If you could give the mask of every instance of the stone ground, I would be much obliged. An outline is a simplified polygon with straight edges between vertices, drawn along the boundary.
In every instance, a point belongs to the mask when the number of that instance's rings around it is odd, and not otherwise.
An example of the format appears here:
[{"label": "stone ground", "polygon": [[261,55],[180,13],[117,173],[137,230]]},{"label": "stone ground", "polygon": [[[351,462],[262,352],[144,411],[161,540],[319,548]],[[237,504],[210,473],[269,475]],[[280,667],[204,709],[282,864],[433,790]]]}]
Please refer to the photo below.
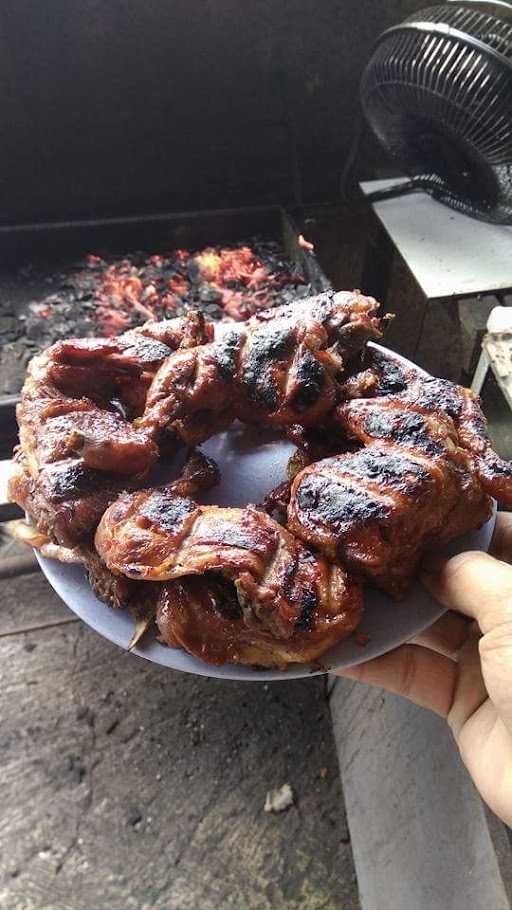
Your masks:
[{"label": "stone ground", "polygon": [[[74,618],[38,572],[3,581],[0,617],[0,764],[0,905],[3,910],[199,910],[233,907],[238,910],[357,910],[359,902],[324,683],[323,679],[259,685],[209,680],[170,671],[118,650]],[[283,814],[267,815],[263,810],[267,790],[289,782],[295,792],[295,804]]]}]

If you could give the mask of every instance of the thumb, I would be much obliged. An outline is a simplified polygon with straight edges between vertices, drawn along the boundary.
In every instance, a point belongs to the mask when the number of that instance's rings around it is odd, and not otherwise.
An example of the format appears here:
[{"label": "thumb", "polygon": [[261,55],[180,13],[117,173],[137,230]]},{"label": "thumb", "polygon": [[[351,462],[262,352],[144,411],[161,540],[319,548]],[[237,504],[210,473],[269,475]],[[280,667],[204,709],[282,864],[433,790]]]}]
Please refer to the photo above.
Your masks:
[{"label": "thumb", "polygon": [[507,727],[512,733],[512,566],[481,552],[466,552],[447,560],[437,557],[425,563],[422,579],[435,598],[450,609],[458,611],[476,620],[482,633],[479,645],[482,674],[488,693],[498,713]]}]

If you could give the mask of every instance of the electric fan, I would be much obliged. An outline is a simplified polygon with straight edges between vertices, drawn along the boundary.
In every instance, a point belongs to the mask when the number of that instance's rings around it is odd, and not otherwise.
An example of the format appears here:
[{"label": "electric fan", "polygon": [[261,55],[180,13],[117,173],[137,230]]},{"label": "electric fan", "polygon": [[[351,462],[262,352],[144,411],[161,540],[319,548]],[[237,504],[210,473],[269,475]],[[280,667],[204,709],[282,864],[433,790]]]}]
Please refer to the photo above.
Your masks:
[{"label": "electric fan", "polygon": [[361,103],[367,120],[382,145],[411,180],[397,191],[421,188],[452,207],[472,216],[497,223],[512,223],[512,3],[461,1],[427,8],[411,16],[401,24],[388,29],[379,38],[361,81]]}]

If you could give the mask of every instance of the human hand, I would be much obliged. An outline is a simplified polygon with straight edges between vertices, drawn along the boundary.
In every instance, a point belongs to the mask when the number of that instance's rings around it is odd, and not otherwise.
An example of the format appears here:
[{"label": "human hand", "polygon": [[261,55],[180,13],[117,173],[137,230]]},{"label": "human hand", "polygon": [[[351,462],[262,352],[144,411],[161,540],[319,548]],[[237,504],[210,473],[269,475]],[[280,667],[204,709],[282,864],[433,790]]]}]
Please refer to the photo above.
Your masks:
[{"label": "human hand", "polygon": [[343,671],[338,674],[389,690],[439,714],[447,720],[466,766],[483,799],[506,824],[512,824],[512,514],[500,513],[489,552],[464,552],[448,560],[441,557],[430,558],[424,565],[422,580],[436,599],[450,610],[428,629],[407,644],[380,657]]}]

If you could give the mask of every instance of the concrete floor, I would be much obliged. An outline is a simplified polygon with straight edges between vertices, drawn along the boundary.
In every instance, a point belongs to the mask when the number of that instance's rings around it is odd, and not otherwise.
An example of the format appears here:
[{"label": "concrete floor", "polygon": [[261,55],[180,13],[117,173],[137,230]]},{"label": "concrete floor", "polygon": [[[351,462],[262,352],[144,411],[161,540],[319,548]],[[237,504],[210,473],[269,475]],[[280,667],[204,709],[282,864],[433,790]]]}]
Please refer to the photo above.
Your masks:
[{"label": "concrete floor", "polygon": [[[2,609],[0,613],[0,903],[2,910],[199,910],[271,910],[356,910],[359,904],[324,679],[260,685],[209,680],[172,672],[120,651],[75,619],[38,572],[2,582]],[[266,791],[287,782],[294,788],[295,804],[281,815],[264,813]]]}]

